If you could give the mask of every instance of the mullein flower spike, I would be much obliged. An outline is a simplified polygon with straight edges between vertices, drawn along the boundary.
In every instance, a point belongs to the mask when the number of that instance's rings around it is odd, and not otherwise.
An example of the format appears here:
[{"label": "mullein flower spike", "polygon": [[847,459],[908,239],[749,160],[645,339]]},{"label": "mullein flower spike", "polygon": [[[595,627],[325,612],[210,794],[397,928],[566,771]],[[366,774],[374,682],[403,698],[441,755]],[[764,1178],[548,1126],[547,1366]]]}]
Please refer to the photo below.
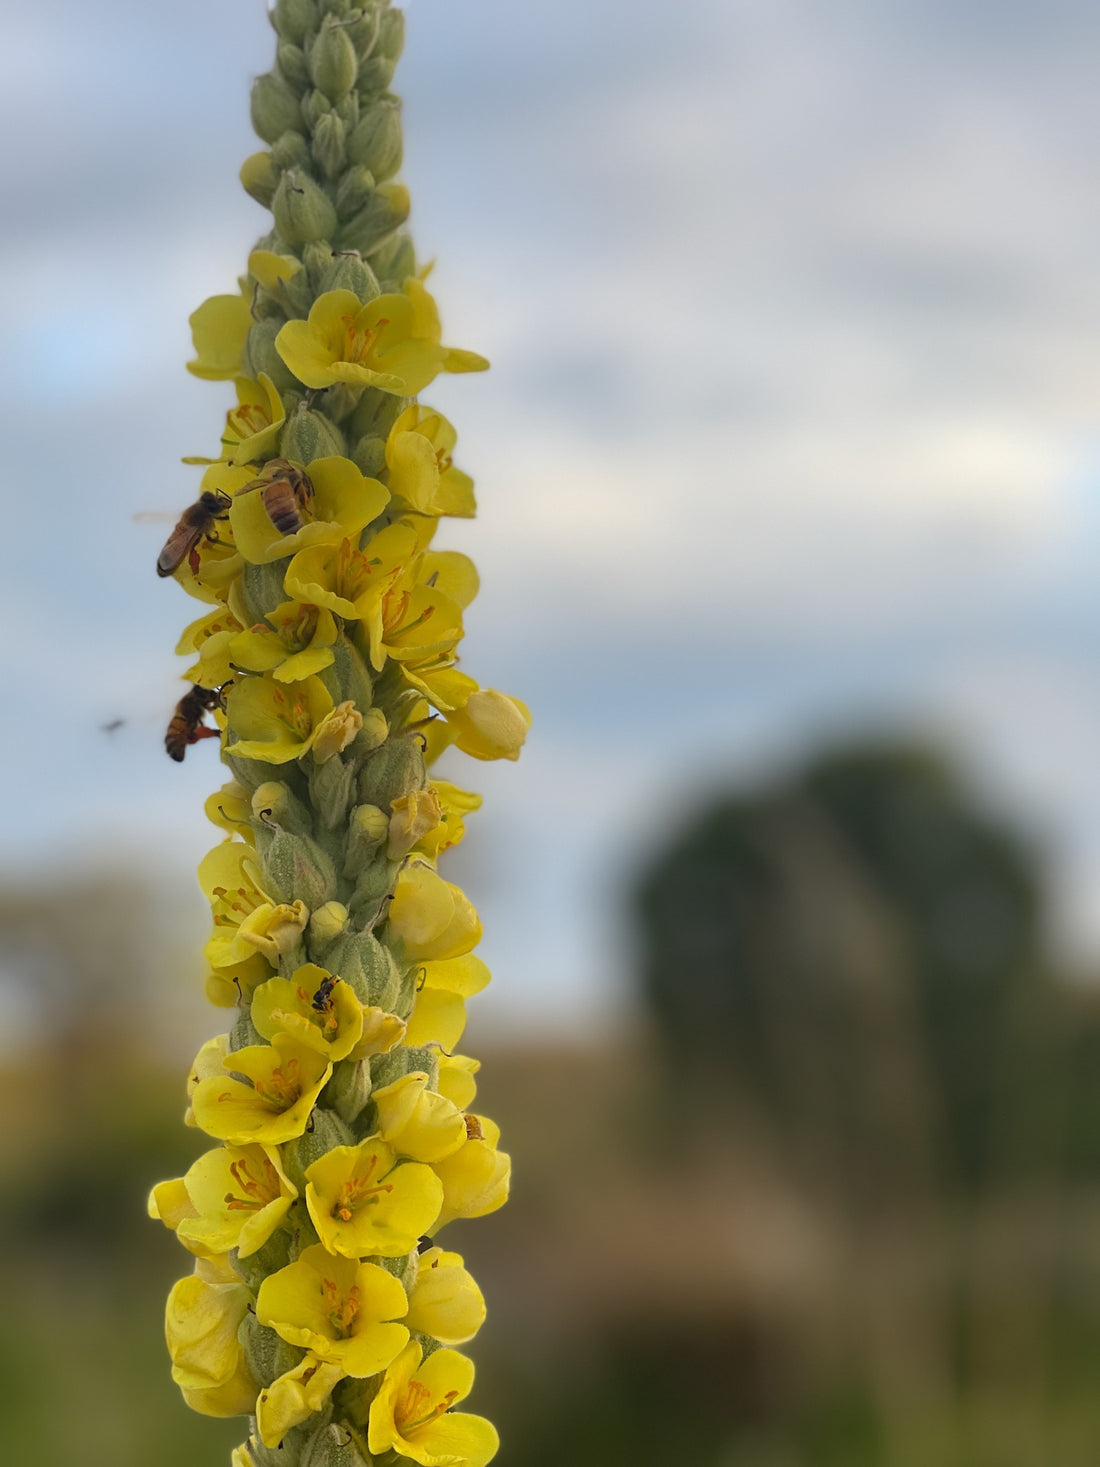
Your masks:
[{"label": "mullein flower spike", "polygon": [[367,1467],[375,1461],[484,1467],[498,1447],[491,1423],[454,1407],[470,1392],[474,1366],[459,1350],[481,1327],[486,1305],[461,1256],[435,1241],[449,1220],[484,1216],[506,1201],[510,1169],[493,1121],[473,1113],[478,1061],[458,1053],[467,1003],[490,978],[474,951],[482,928],[468,897],[437,870],[481,798],[430,771],[449,744],[476,759],[517,758],[531,720],[522,702],[479,685],[457,666],[464,610],[478,589],[471,561],[433,544],[441,518],[474,514],[473,481],[454,464],[455,428],[417,396],[441,373],[484,370],[484,358],[443,344],[439,317],[406,231],[408,193],[393,180],[402,157],[399,102],[388,90],[403,41],[403,17],[384,0],[276,0],[277,64],[253,86],[252,122],[268,148],[245,161],[242,184],[275,218],[234,291],[207,300],[193,313],[194,375],[235,387],[216,455],[186,460],[204,468],[196,504],[180,522],[160,565],[206,608],[179,641],[193,693],[174,733],[174,758],[204,736],[217,737],[232,778],[205,805],[223,839],[200,863],[199,880],[212,908],[206,992],[214,1004],[238,1010],[230,1032],[204,1044],[189,1075],[187,1120],[217,1142],[182,1177],[154,1187],[148,1206],[194,1257],[194,1271],[172,1288],[165,1323],[173,1374],[190,1407],[213,1416],[251,1416],[248,1439],[232,1455],[236,1467]]}]

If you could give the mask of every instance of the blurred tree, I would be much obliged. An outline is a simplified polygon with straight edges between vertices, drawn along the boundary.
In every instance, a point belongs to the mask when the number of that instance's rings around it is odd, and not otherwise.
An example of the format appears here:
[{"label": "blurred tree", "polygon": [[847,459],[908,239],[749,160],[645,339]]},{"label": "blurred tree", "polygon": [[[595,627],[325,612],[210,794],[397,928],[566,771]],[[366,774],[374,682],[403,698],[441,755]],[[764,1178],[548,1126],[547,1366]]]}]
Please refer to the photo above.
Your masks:
[{"label": "blurred tree", "polygon": [[639,885],[636,906],[643,934],[643,986],[668,1047],[680,1068],[736,1084],[805,1156],[823,1168],[860,1171],[881,1188],[885,1170],[941,1165],[952,1179],[973,1183],[986,1171],[994,1145],[994,1105],[1008,1032],[1040,969],[1040,891],[1031,858],[1019,840],[976,807],[942,757],[920,747],[871,745],[823,756],[787,783],[759,795],[730,796],[701,814],[652,864]]}]

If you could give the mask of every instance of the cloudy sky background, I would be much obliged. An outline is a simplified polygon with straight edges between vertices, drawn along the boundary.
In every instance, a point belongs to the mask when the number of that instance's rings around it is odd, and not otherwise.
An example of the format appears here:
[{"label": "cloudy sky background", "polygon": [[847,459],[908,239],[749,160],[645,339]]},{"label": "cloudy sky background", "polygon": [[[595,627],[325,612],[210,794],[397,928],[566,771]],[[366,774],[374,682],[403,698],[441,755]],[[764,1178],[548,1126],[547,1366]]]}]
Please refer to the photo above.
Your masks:
[{"label": "cloudy sky background", "polygon": [[[1033,832],[1052,862],[1060,944],[1081,967],[1100,966],[1100,101],[1100,11],[1083,0],[555,0],[409,0],[409,41],[396,86],[404,96],[413,221],[451,341],[492,357],[489,376],[443,380],[424,396],[455,419],[481,517],[446,534],[479,561],[484,589],[467,622],[466,664],[478,679],[528,698],[537,726],[519,766],[477,766],[463,774],[488,797],[460,871],[486,922],[485,953],[498,973],[481,1022],[573,1030],[616,1014],[630,974],[620,906],[627,873],[706,792],[781,766],[824,739],[881,727],[935,733],[957,751],[989,801]],[[160,740],[178,689],[171,647],[195,605],[151,573],[165,529],[133,522],[135,513],[178,510],[196,494],[197,472],[178,461],[215,445],[232,388],[189,378],[187,315],[204,296],[229,289],[266,217],[236,183],[239,162],[258,146],[248,127],[248,79],[269,67],[274,43],[259,0],[191,0],[185,5],[43,0],[5,16],[0,81],[5,229],[0,234],[5,562],[4,870],[13,875],[138,859],[152,879],[179,883],[183,930],[198,945],[206,924],[190,871],[211,842],[200,802],[221,777],[208,745],[169,767]]]}]

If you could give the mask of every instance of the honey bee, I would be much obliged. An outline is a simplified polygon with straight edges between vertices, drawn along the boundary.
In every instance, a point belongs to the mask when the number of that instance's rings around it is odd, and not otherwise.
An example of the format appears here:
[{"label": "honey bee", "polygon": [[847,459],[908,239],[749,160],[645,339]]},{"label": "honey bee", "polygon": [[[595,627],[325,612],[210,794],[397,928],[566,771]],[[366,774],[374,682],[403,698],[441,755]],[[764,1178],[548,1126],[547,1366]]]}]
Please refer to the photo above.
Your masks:
[{"label": "honey bee", "polygon": [[322,980],[311,1001],[311,1005],[315,1012],[322,1014],[326,1013],[331,1003],[331,996],[336,984],[341,981],[339,977],[327,974]]},{"label": "honey bee", "polygon": [[303,512],[307,512],[314,495],[313,484],[304,472],[285,459],[273,459],[266,464],[260,476],[242,492],[258,488],[265,509],[273,525],[283,535],[293,535],[304,526]]},{"label": "honey bee", "polygon": [[162,578],[172,575],[186,558],[193,573],[197,575],[199,567],[197,548],[202,538],[211,536],[215,521],[225,518],[231,501],[230,497],[221,490],[202,492],[197,500],[183,512],[158,557],[157,572]]},{"label": "honey bee", "polygon": [[169,722],[165,737],[165,748],[170,758],[177,762],[183,762],[187,747],[205,738],[218,736],[220,730],[203,724],[205,712],[222,705],[221,693],[217,690],[194,685],[179,701]]}]

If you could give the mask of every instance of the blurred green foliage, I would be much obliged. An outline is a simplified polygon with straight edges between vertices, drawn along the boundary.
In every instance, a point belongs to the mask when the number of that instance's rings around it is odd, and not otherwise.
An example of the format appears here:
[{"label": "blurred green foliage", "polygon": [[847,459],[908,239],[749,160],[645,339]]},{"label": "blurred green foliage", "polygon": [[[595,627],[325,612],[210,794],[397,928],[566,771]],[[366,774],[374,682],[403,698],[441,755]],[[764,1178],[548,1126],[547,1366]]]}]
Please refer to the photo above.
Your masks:
[{"label": "blurred green foliage", "polygon": [[[1046,951],[1043,882],[1032,853],[978,803],[943,759],[921,748],[871,747],[823,757],[779,786],[715,800],[659,851],[637,883],[635,903],[650,1024],[627,1023],[587,1044],[463,1045],[485,1057],[478,1107],[500,1120],[517,1168],[513,1202],[493,1218],[447,1230],[490,1298],[490,1322],[473,1348],[481,1376],[472,1405],[500,1421],[508,1467],[1094,1467],[1100,1423],[1100,1012],[1095,989],[1061,982]],[[132,872],[98,872],[0,892],[0,973],[20,1030],[0,1066],[0,1279],[6,1326],[0,1346],[0,1462],[76,1461],[85,1467],[196,1467],[225,1462],[244,1425],[194,1417],[171,1384],[159,1323],[167,1287],[189,1264],[175,1240],[143,1213],[150,1183],[183,1171],[204,1141],[181,1125],[184,1068],[201,1034],[214,1028],[188,955],[172,951],[157,894]]]}]

